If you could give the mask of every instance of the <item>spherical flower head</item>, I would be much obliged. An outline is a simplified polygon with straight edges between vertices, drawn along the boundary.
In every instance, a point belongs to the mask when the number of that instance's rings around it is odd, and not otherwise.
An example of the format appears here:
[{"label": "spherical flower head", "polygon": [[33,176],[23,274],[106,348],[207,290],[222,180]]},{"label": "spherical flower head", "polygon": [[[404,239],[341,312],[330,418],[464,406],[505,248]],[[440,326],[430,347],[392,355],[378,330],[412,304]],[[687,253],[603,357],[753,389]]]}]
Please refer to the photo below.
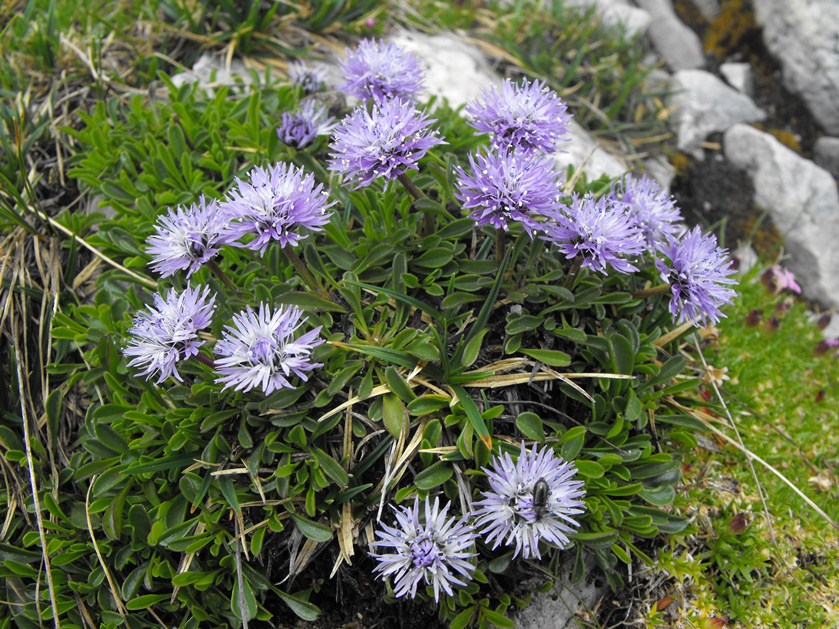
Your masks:
[{"label": "spherical flower head", "polygon": [[552,153],[556,151],[558,142],[565,141],[571,116],[566,113],[567,106],[556,93],[537,80],[531,83],[525,80],[522,85],[515,85],[507,78],[499,88],[492,86],[484,91],[480,99],[465,108],[465,114],[477,131],[490,134],[493,147],[503,150]]},{"label": "spherical flower head", "polygon": [[205,263],[217,255],[221,246],[229,241],[227,230],[227,220],[220,210],[216,200],[207,201],[202,194],[198,203],[187,207],[179,206],[175,209],[169,209],[167,215],[160,217],[155,227],[156,231],[148,238],[146,252],[152,259],[150,266],[164,278],[186,269],[188,278]]},{"label": "spherical flower head", "polygon": [[321,184],[316,184],[314,176],[291,164],[280,162],[269,168],[253,167],[247,180],[236,179],[236,186],[228,194],[228,199],[220,206],[231,220],[228,231],[233,241],[248,235],[255,236],[245,246],[263,255],[268,245],[273,241],[278,241],[281,247],[296,246],[304,237],[299,230],[305,228],[314,231],[322,231],[322,227],[329,222],[331,215],[329,209],[335,202],[328,202],[328,194]]},{"label": "spherical flower head", "polygon": [[632,218],[641,229],[647,245],[650,250],[658,249],[667,241],[668,237],[676,236],[684,230],[682,216],[675,204],[675,200],[664,192],[654,180],[645,176],[637,178],[628,175],[613,191],[614,195],[622,202]]},{"label": "spherical flower head", "polygon": [[224,390],[230,387],[240,391],[247,392],[255,388],[261,388],[266,396],[281,388],[294,388],[289,379],[292,374],[306,382],[309,372],[323,365],[311,362],[312,349],[324,342],[319,336],[321,330],[320,326],[298,336],[298,331],[306,321],[301,310],[293,306],[281,306],[275,311],[262,302],[257,313],[251,307],[233,316],[233,325],[226,325],[222,337],[216,344],[214,351],[219,358],[215,361],[216,369],[222,376],[215,381],[224,384]]},{"label": "spherical flower head", "polygon": [[289,63],[288,67],[289,79],[292,85],[299,87],[306,94],[311,95],[321,91],[326,79],[324,72],[317,68],[310,66],[301,60]]},{"label": "spherical flower head", "polygon": [[372,99],[378,103],[391,99],[406,99],[414,102],[421,89],[424,73],[415,56],[394,44],[370,39],[363,39],[354,51],[347,50],[344,58],[339,64],[347,82],[338,87],[339,91],[363,100]]},{"label": "spherical flower head", "polygon": [[171,289],[165,298],[158,294],[154,294],[154,305],[137,314],[129,331],[130,337],[123,354],[132,358],[127,366],[141,368],[140,374],[148,379],[157,374],[157,385],[173,375],[177,381],[183,381],[177,369],[177,363],[196,355],[204,341],[198,340],[198,332],[211,324],[214,307],[215,295],[211,295],[209,288],[187,287],[181,294]]},{"label": "spherical flower head", "polygon": [[435,121],[416,109],[410,102],[401,100],[389,100],[367,110],[364,106],[357,108],[342,121],[334,132],[331,150],[330,170],[343,174],[354,184],[356,189],[368,186],[379,176],[391,181],[410,169],[418,169],[417,162],[434,146],[444,143],[429,126]]},{"label": "spherical flower head", "polygon": [[301,149],[312,143],[318,135],[328,135],[334,127],[334,119],[328,115],[326,107],[321,103],[312,99],[307,99],[302,102],[296,112],[283,112],[280,126],[277,130],[279,139],[287,145]]},{"label": "spherical flower head", "polygon": [[630,273],[638,269],[623,257],[640,254],[644,249],[645,243],[639,226],[632,220],[627,211],[611,197],[606,196],[596,199],[590,195],[581,197],[574,195],[570,206],[565,206],[559,210],[552,210],[544,213],[549,220],[542,224],[543,238],[552,243],[569,259],[579,255],[583,257],[582,265],[605,274],[609,266],[622,273]]},{"label": "spherical flower head", "polygon": [[734,271],[726,250],[718,246],[716,238],[713,234],[703,235],[698,225],[679,238],[670,238],[668,244],[661,250],[668,260],[657,259],[657,266],[663,279],[669,283],[672,295],[669,308],[672,315],[679,323],[689,320],[716,323],[724,316],[719,307],[731,303],[737,292],[727,286],[736,283],[732,276]]},{"label": "spherical flower head", "polygon": [[457,188],[455,196],[463,205],[464,209],[472,210],[470,217],[480,225],[491,225],[506,232],[510,221],[519,221],[530,236],[540,225],[533,219],[534,215],[546,213],[558,207],[560,192],[558,176],[554,171],[552,161],[543,155],[490,152],[469,157],[471,173],[456,166]]},{"label": "spherical flower head", "polygon": [[425,520],[420,523],[420,503],[417,497],[412,508],[407,506],[394,508],[396,519],[394,527],[383,524],[376,534],[379,539],[371,545],[378,549],[392,549],[383,553],[371,553],[379,562],[375,569],[382,577],[394,577],[394,592],[397,598],[407,594],[414,599],[420,581],[433,587],[435,601],[439,601],[441,590],[450,596],[454,595],[452,585],[464,586],[472,577],[475,567],[469,560],[477,554],[472,551],[476,534],[474,529],[465,517],[459,520],[447,517],[451,505],[448,501],[443,509],[439,510],[439,497],[435,499],[432,507],[428,498],[423,500]]},{"label": "spherical flower head", "polygon": [[584,512],[584,481],[572,480],[577,471],[573,465],[556,456],[552,449],[546,446],[538,450],[535,444],[530,452],[522,442],[521,452],[516,463],[507,452],[494,457],[489,468],[484,468],[489,484],[489,491],[482,492],[483,499],[476,502],[475,525],[485,537],[488,544],[494,542],[493,550],[502,544],[506,546],[515,545],[514,559],[520,554],[526,559],[532,556],[540,559],[539,540],[563,547],[569,542],[568,536],[580,526],[574,517]]}]

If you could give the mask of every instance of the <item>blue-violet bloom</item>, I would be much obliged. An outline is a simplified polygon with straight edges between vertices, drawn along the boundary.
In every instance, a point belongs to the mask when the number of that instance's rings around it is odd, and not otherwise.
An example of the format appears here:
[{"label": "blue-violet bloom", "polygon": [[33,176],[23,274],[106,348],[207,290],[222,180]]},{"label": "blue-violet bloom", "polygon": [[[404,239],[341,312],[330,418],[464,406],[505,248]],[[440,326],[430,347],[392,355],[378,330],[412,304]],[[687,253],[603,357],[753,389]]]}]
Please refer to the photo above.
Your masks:
[{"label": "blue-violet bloom", "polygon": [[277,131],[278,137],[284,144],[301,149],[312,143],[318,135],[329,135],[334,127],[334,119],[328,115],[326,107],[321,103],[313,99],[307,99],[301,102],[297,111],[283,113],[281,123]]},{"label": "blue-violet bloom", "polygon": [[[475,525],[485,537],[488,544],[494,542],[493,550],[502,544],[508,546],[515,545],[514,559],[520,554],[526,559],[532,556],[540,558],[539,543],[540,539],[563,548],[569,541],[568,536],[580,526],[574,516],[584,513],[584,482],[573,478],[577,471],[574,465],[556,456],[550,447],[537,448],[535,444],[529,452],[523,442],[518,460],[515,464],[508,452],[493,457],[489,468],[484,468],[489,482],[489,490],[483,492],[483,499],[476,502]],[[541,491],[542,496],[534,496]]]},{"label": "blue-violet bloom", "polygon": [[426,114],[417,110],[410,102],[401,100],[389,100],[372,107],[370,111],[362,107],[357,108],[342,121],[334,132],[331,150],[330,170],[344,175],[357,188],[367,187],[379,176],[391,181],[410,169],[418,169],[417,163],[433,146],[444,143],[429,126],[436,120],[428,118]]},{"label": "blue-violet bloom", "polygon": [[375,569],[382,577],[394,577],[394,592],[397,598],[407,594],[414,599],[420,581],[433,587],[435,602],[439,600],[440,591],[453,596],[453,585],[464,586],[472,577],[475,567],[469,560],[477,554],[473,550],[476,533],[465,517],[458,520],[446,517],[451,505],[448,501],[443,509],[439,510],[439,498],[435,498],[433,507],[427,497],[424,501],[424,522],[420,522],[420,507],[418,497],[412,506],[394,507],[396,521],[394,527],[381,523],[381,530],[375,531],[379,539],[371,545],[378,549],[392,549],[388,552],[370,554],[380,562]]},{"label": "blue-violet bloom", "polygon": [[137,314],[129,331],[130,337],[123,354],[132,357],[127,366],[141,368],[140,374],[149,379],[157,374],[157,385],[173,375],[177,381],[183,381],[177,369],[178,363],[198,354],[199,348],[205,342],[198,339],[198,332],[211,324],[214,307],[215,295],[210,295],[210,288],[188,287],[181,294],[171,288],[165,298],[158,294],[154,294],[154,304]]},{"label": "blue-violet bloom", "polygon": [[571,116],[566,113],[567,106],[556,93],[537,80],[531,83],[525,80],[522,85],[515,85],[507,78],[499,88],[492,86],[483,92],[481,99],[465,107],[465,113],[474,128],[480,132],[490,134],[493,147],[503,150],[516,150],[526,152],[539,151],[551,154],[556,151],[558,142],[565,141]]},{"label": "blue-violet bloom", "polygon": [[214,352],[219,358],[215,361],[216,369],[222,376],[215,381],[224,384],[224,389],[232,387],[236,390],[247,392],[254,388],[261,388],[266,396],[281,388],[293,388],[289,378],[292,374],[306,382],[309,372],[323,365],[311,361],[312,350],[324,342],[320,337],[321,325],[298,336],[298,331],[307,320],[299,308],[292,306],[281,306],[276,310],[262,302],[257,313],[249,307],[233,316],[233,325],[225,325],[222,338],[215,345]]},{"label": "blue-violet bloom", "polygon": [[370,39],[362,39],[355,50],[347,50],[344,58],[339,64],[347,82],[337,87],[341,92],[354,96],[362,100],[372,99],[378,103],[391,99],[399,99],[416,100],[418,94],[421,89],[424,73],[415,56],[394,44]]},{"label": "blue-violet bloom", "polygon": [[457,188],[455,196],[463,205],[464,209],[472,210],[470,217],[480,225],[491,225],[498,229],[508,230],[509,221],[520,221],[530,236],[540,225],[533,219],[533,215],[547,213],[559,206],[560,187],[558,175],[553,169],[553,161],[546,156],[490,152],[486,154],[469,155],[471,173],[456,166]]},{"label": "blue-violet bloom", "polygon": [[231,220],[228,230],[233,241],[250,234],[255,237],[244,246],[259,252],[262,256],[271,241],[278,241],[281,247],[296,246],[304,237],[299,231],[301,227],[314,231],[322,231],[322,227],[329,222],[332,213],[327,210],[336,202],[328,202],[328,194],[312,175],[291,164],[280,162],[269,168],[255,167],[250,171],[248,180],[236,179],[236,185],[228,194],[228,198],[221,206]]},{"label": "blue-violet bloom", "polygon": [[679,238],[670,238],[668,244],[661,249],[667,260],[658,259],[656,263],[663,279],[669,283],[672,296],[669,308],[672,315],[680,323],[687,320],[716,323],[724,316],[719,307],[731,303],[737,293],[726,285],[736,284],[736,280],[731,277],[734,271],[726,250],[718,246],[716,238],[713,234],[703,235],[700,227],[696,226]]},{"label": "blue-violet bloom", "polygon": [[217,200],[207,201],[202,194],[198,203],[187,207],[179,206],[175,209],[169,209],[167,215],[159,217],[156,230],[147,240],[146,253],[152,257],[150,267],[164,277],[168,277],[181,270],[186,270],[188,278],[205,263],[217,255],[221,246],[231,240],[227,230],[228,219],[220,210]]},{"label": "blue-violet bloom", "polygon": [[611,197],[605,196],[596,199],[589,194],[582,197],[574,195],[570,206],[544,213],[548,220],[542,224],[543,238],[552,243],[569,259],[580,255],[583,259],[582,265],[605,274],[608,266],[622,273],[637,271],[636,267],[623,257],[642,253],[645,245],[640,228],[631,218],[626,210]]},{"label": "blue-violet bloom", "polygon": [[647,245],[649,249],[654,250],[659,248],[667,242],[668,237],[676,236],[684,231],[683,219],[674,199],[665,193],[653,179],[645,176],[638,178],[627,175],[613,190],[613,195],[623,203],[632,218],[641,229]]},{"label": "blue-violet bloom", "polygon": [[302,61],[295,61],[288,64],[289,79],[291,84],[301,88],[304,94],[311,95],[319,92],[322,88],[326,80],[325,73],[317,67],[311,66]]}]

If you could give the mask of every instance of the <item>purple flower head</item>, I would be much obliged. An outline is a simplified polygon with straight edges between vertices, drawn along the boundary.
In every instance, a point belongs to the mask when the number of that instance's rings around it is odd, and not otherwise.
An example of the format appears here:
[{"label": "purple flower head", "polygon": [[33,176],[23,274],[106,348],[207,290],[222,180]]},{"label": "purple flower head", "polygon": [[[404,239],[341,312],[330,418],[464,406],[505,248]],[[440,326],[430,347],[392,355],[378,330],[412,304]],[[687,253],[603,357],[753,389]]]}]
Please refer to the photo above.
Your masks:
[{"label": "purple flower head", "polygon": [[207,202],[202,194],[197,204],[193,204],[188,207],[178,206],[175,210],[170,209],[166,216],[161,216],[156,226],[156,232],[148,238],[146,253],[152,257],[151,268],[163,277],[168,277],[181,270],[187,270],[187,278],[218,253],[221,245],[229,242],[229,236],[226,232],[228,219],[220,212],[218,202],[214,200]]},{"label": "purple flower head", "polygon": [[498,90],[495,85],[484,91],[480,100],[467,106],[465,112],[473,127],[481,132],[490,134],[494,148],[527,152],[539,151],[552,154],[557,148],[557,143],[565,139],[571,117],[566,111],[567,107],[557,94],[538,80],[531,83],[525,80],[522,85],[515,85],[507,78]]},{"label": "purple flower head", "polygon": [[469,155],[471,173],[456,166],[455,173],[458,179],[455,196],[463,205],[464,209],[472,210],[470,217],[480,225],[491,225],[498,229],[508,230],[509,220],[520,221],[529,235],[540,227],[531,215],[545,213],[557,207],[560,193],[558,175],[554,172],[552,161],[546,156],[491,152],[487,154]]},{"label": "purple flower head", "polygon": [[613,192],[625,206],[633,220],[638,224],[642,231],[648,247],[653,250],[657,249],[667,241],[668,237],[675,236],[684,231],[682,224],[683,220],[673,198],[667,195],[658,185],[655,181],[648,177],[634,178],[628,175],[616,188]]},{"label": "purple flower head", "polygon": [[582,499],[585,493],[583,481],[573,480],[576,470],[573,465],[556,456],[548,446],[538,450],[534,443],[532,451],[527,451],[523,442],[518,460],[515,464],[508,453],[494,456],[489,468],[484,468],[491,488],[483,493],[483,499],[474,503],[477,508],[475,524],[488,543],[494,542],[493,549],[502,544],[509,546],[515,544],[514,558],[521,554],[527,560],[531,555],[541,559],[538,544],[540,540],[562,547],[569,542],[568,534],[573,533],[580,525],[573,517],[584,512],[585,508]]},{"label": "purple flower head", "polygon": [[222,376],[215,381],[224,384],[224,390],[230,387],[245,392],[258,387],[267,395],[278,389],[294,387],[287,379],[293,374],[305,382],[308,378],[308,373],[323,364],[310,362],[313,348],[325,342],[319,336],[320,326],[295,338],[297,332],[306,321],[301,310],[293,306],[281,306],[274,312],[267,304],[261,303],[257,314],[251,307],[233,316],[233,325],[225,325],[223,336],[215,345],[214,352],[219,358],[215,361],[216,369]]},{"label": "purple flower head", "polygon": [[444,143],[429,126],[435,121],[416,109],[409,101],[389,100],[372,107],[369,112],[363,107],[357,108],[342,121],[334,132],[331,150],[330,170],[343,174],[358,188],[367,187],[376,177],[383,177],[389,180],[394,179],[409,169],[418,169],[417,163],[433,146]]},{"label": "purple flower head", "polygon": [[210,325],[214,308],[214,295],[210,296],[210,288],[192,288],[188,286],[180,295],[172,288],[164,299],[158,294],[154,294],[154,305],[137,314],[129,331],[130,337],[123,354],[132,357],[127,366],[141,368],[140,374],[149,379],[154,375],[158,375],[157,384],[163,383],[170,375],[179,381],[183,381],[176,367],[179,362],[196,355],[204,341],[198,340],[198,331]]},{"label": "purple flower head", "polygon": [[424,73],[414,55],[393,44],[370,39],[363,39],[354,51],[347,50],[344,58],[339,64],[347,82],[338,87],[339,91],[363,100],[372,99],[378,103],[391,99],[406,99],[414,102],[421,88]]},{"label": "purple flower head", "polygon": [[269,243],[273,240],[279,241],[281,247],[296,246],[304,237],[297,231],[302,227],[314,231],[322,231],[322,226],[329,222],[331,214],[328,210],[336,202],[328,203],[328,195],[321,184],[316,184],[314,176],[293,165],[281,162],[269,168],[253,167],[247,181],[236,179],[236,187],[228,193],[228,198],[221,206],[231,220],[228,230],[233,241],[250,234],[256,237],[245,245],[263,255]]},{"label": "purple flower head", "polygon": [[541,225],[544,230],[543,238],[552,243],[569,259],[581,254],[584,258],[582,265],[606,274],[607,265],[624,274],[638,270],[621,256],[639,255],[644,249],[644,242],[641,231],[625,210],[610,197],[605,196],[596,200],[589,194],[581,198],[574,194],[571,206],[566,206],[561,210],[555,210],[545,213],[549,220]]},{"label": "purple flower head", "polygon": [[276,130],[280,140],[287,145],[300,149],[312,143],[318,135],[328,135],[334,127],[334,119],[329,116],[325,106],[321,103],[312,99],[306,99],[300,105],[297,111],[283,113],[280,127]]},{"label": "purple flower head", "polygon": [[672,296],[670,304],[670,311],[674,318],[681,322],[688,320],[716,323],[723,315],[720,310],[721,306],[731,303],[737,292],[726,286],[737,282],[731,277],[734,271],[726,250],[719,247],[716,238],[713,234],[703,235],[698,225],[677,239],[671,237],[662,252],[669,260],[657,260],[657,266],[663,279],[670,284]]},{"label": "purple flower head", "polygon": [[378,549],[389,548],[391,552],[370,554],[380,562],[375,569],[383,577],[394,576],[394,592],[397,598],[407,594],[414,599],[420,581],[433,587],[435,600],[439,600],[440,591],[453,596],[452,585],[464,586],[471,579],[475,566],[468,560],[476,555],[472,550],[476,533],[465,517],[457,521],[454,517],[446,518],[451,505],[448,501],[443,509],[439,510],[439,498],[435,498],[433,507],[427,497],[424,501],[424,523],[420,522],[419,500],[417,497],[412,508],[405,506],[394,509],[396,519],[395,526],[381,525],[381,530],[376,531],[379,540],[371,544]]},{"label": "purple flower head", "polygon": [[291,84],[301,88],[304,94],[314,94],[321,90],[325,82],[326,78],[324,72],[317,68],[310,66],[302,61],[289,62],[288,69],[289,79]]}]

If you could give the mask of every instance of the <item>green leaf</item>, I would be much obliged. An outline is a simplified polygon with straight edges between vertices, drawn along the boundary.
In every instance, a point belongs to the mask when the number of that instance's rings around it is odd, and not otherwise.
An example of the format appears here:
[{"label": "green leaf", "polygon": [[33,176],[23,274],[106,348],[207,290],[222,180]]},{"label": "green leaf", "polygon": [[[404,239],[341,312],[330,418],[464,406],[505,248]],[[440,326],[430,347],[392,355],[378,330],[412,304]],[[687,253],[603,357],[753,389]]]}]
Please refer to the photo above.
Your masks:
[{"label": "green leaf", "polygon": [[568,366],[571,362],[571,357],[567,353],[556,350],[532,349],[521,349],[520,352],[551,367],[563,367]]},{"label": "green leaf", "polygon": [[479,330],[476,335],[469,339],[470,340],[462,345],[462,355],[460,359],[460,366],[465,367],[463,368],[470,367],[476,361],[479,354],[484,336],[489,332],[489,328],[484,328],[483,330]]},{"label": "green leaf", "polygon": [[536,330],[544,324],[544,317],[529,315],[519,315],[507,323],[505,327],[505,332],[511,336]]},{"label": "green leaf", "polygon": [[418,488],[424,490],[429,490],[441,485],[447,481],[452,477],[453,471],[450,465],[444,461],[438,461],[416,475],[414,481]]},{"label": "green leaf", "polygon": [[223,496],[229,507],[233,509],[237,513],[241,513],[241,508],[232,479],[227,476],[221,476],[218,480],[218,486]]},{"label": "green leaf", "polygon": [[385,371],[385,378],[391,391],[398,396],[401,400],[407,404],[417,398],[411,387],[395,368],[388,366]]},{"label": "green leaf", "polygon": [[395,395],[391,393],[384,395],[382,399],[382,412],[384,424],[387,430],[394,438],[398,439],[402,434],[406,434],[409,429],[409,422],[405,407],[401,399]]},{"label": "green leaf", "polygon": [[428,250],[412,260],[415,265],[427,268],[434,269],[443,267],[453,259],[453,253],[449,248],[437,247]]},{"label": "green leaf", "polygon": [[452,389],[458,400],[475,432],[487,447],[490,451],[492,447],[492,440],[489,431],[479,410],[469,394],[466,392],[465,388],[459,385],[452,385]]},{"label": "green leaf", "polygon": [[484,618],[492,624],[502,629],[515,629],[516,623],[502,614],[496,612],[488,608],[481,608],[481,612]]},{"label": "green leaf", "polygon": [[285,602],[295,615],[305,621],[311,622],[316,621],[322,611],[316,605],[296,596],[287,593],[276,588],[271,589]]},{"label": "green leaf", "polygon": [[346,343],[333,341],[331,345],[344,349],[356,351],[390,363],[398,365],[412,370],[416,365],[417,361],[407,353],[389,348],[378,346],[353,343]]},{"label": "green leaf", "polygon": [[537,414],[532,412],[522,412],[516,419],[516,425],[523,436],[536,441],[540,443],[544,442],[545,436],[544,429],[541,417]]},{"label": "green leaf", "polygon": [[585,440],[586,430],[586,426],[577,426],[568,430],[559,440],[561,445],[560,454],[566,461],[575,459],[582,449]]},{"label": "green leaf", "polygon": [[322,543],[330,541],[333,536],[333,532],[330,527],[320,523],[312,521],[295,514],[290,514],[299,531],[306,537],[316,542]]},{"label": "green leaf", "polygon": [[298,306],[305,310],[320,310],[332,312],[346,312],[345,308],[331,301],[311,293],[297,292],[289,292],[279,296],[275,300],[277,303]]},{"label": "green leaf", "polygon": [[605,473],[605,468],[595,461],[583,460],[575,460],[573,463],[577,470],[580,476],[588,478],[601,478]]},{"label": "green leaf", "polygon": [[312,448],[311,452],[320,467],[328,477],[332,479],[336,484],[342,487],[346,487],[349,483],[349,478],[347,474],[340,464],[326,452],[319,448]]},{"label": "green leaf", "polygon": [[609,530],[590,532],[581,532],[568,536],[577,541],[585,545],[594,548],[608,548],[618,541],[619,536],[616,530]]},{"label": "green leaf", "polygon": [[127,610],[134,611],[146,609],[158,603],[170,599],[170,594],[145,594],[128,601],[125,605]]},{"label": "green leaf", "polygon": [[427,394],[420,396],[408,403],[407,408],[409,413],[414,416],[421,416],[433,413],[441,409],[450,407],[452,399],[446,396],[438,394]]}]

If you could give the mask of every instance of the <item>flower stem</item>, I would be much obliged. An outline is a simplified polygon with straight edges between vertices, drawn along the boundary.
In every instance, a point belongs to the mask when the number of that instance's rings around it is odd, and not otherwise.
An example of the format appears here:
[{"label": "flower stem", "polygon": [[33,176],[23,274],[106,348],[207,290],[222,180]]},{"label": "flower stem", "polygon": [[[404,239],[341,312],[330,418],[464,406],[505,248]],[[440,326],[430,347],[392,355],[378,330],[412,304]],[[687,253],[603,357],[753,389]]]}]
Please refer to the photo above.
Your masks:
[{"label": "flower stem", "polygon": [[633,293],[632,294],[634,298],[642,298],[667,293],[670,289],[670,284],[666,283],[653,287],[639,290]]},{"label": "flower stem", "polygon": [[291,246],[285,246],[283,251],[289,260],[311,289],[326,299],[330,299],[328,292],[324,290],[305,264]]},{"label": "flower stem", "polygon": [[566,277],[564,284],[564,287],[569,290],[573,289],[578,273],[582,266],[584,259],[582,255],[577,255],[574,259]]},{"label": "flower stem", "polygon": [[211,270],[211,272],[229,288],[235,292],[238,292],[238,288],[224,272],[215,260],[211,259],[206,262],[207,267]]},{"label": "flower stem", "polygon": [[501,229],[496,229],[495,240],[495,247],[496,261],[500,264],[503,259],[504,255],[505,243],[505,231]]},{"label": "flower stem", "polygon": [[209,368],[214,370],[216,366],[212,358],[211,358],[202,352],[199,351],[195,356],[196,360],[209,367]]},{"label": "flower stem", "polygon": [[[411,195],[416,200],[420,200],[426,198],[425,196],[414,183],[404,172],[396,176],[403,186]],[[424,236],[431,234],[434,228],[434,217],[430,210],[423,210],[424,220],[422,234]]]}]

